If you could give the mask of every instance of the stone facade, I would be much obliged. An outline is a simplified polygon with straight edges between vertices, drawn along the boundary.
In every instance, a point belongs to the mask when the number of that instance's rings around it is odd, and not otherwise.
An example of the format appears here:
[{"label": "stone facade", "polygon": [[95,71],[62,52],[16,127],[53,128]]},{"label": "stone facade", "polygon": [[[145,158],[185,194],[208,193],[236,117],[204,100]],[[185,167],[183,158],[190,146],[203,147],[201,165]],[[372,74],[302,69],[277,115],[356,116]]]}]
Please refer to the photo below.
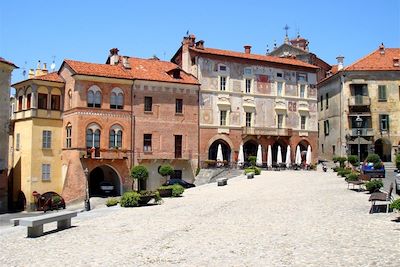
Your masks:
[{"label": "stone facade", "polygon": [[11,74],[14,68],[18,68],[12,63],[4,60],[0,57],[0,213],[7,212],[9,203],[8,202],[8,142],[9,118],[10,86]]},{"label": "stone facade", "polygon": [[[198,78],[201,84],[200,97],[200,153],[201,161],[216,159],[216,147],[221,144],[225,160],[236,163],[240,144],[244,145],[245,158],[256,153],[257,145],[261,143],[263,150],[263,158],[266,162],[267,146],[271,145],[276,162],[277,145],[281,146],[284,161],[287,145],[291,147],[293,163],[296,146],[300,145],[302,150],[306,150],[310,144],[313,152],[313,163],[317,158],[317,106],[316,73],[317,67],[292,59],[286,59],[250,54],[251,46],[246,46],[246,53],[204,48],[204,41],[195,42],[195,36],[184,37],[183,45],[171,60],[182,66],[184,70],[191,73]],[[300,123],[303,115],[303,125]]]},{"label": "stone facade", "polygon": [[[385,48],[382,47],[383,51],[378,50],[350,66],[342,69],[330,77],[322,81],[318,86],[318,96],[319,102],[318,106],[319,118],[319,150],[321,159],[330,159],[334,156],[358,155],[358,144],[360,140],[360,154],[362,161],[370,153],[377,153],[383,161],[394,161],[394,157],[398,149],[400,138],[400,126],[398,122],[400,118],[400,107],[398,103],[400,96],[400,69],[394,62],[392,57],[396,58],[396,53],[399,49],[388,49],[385,55]],[[358,131],[356,120],[358,116],[362,119],[361,129]],[[368,66],[372,64],[380,69],[376,70]],[[381,66],[378,64],[383,64],[383,60],[388,62]],[[360,139],[357,138],[360,132]]]}]

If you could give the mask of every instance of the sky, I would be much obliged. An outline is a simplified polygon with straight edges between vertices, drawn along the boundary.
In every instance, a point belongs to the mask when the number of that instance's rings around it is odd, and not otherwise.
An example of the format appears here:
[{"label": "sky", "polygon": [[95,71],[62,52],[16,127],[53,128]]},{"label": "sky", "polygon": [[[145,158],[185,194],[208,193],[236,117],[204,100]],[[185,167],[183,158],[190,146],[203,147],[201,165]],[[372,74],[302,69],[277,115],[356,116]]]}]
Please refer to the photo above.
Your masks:
[{"label": "sky", "polygon": [[284,25],[289,25],[288,35],[291,39],[299,34],[310,41],[309,50],[330,64],[335,64],[337,55],[344,55],[346,66],[375,50],[383,42],[386,47],[400,47],[400,0],[380,0],[296,1],[292,0],[280,1],[235,0],[227,1],[207,0],[187,1],[173,0],[121,1],[86,0],[50,1],[40,0],[30,1],[14,0],[2,2],[0,8],[0,56],[15,63],[20,68],[13,72],[12,83],[24,80],[23,69],[36,68],[38,61],[45,62],[50,66],[54,57],[57,71],[64,59],[69,59],[97,63],[105,63],[110,49],[117,46],[121,55],[145,58],[155,55],[164,60],[170,60],[180,46],[183,37],[187,31],[196,36],[196,40],[204,39],[206,47],[238,51],[243,51],[243,45],[252,45],[252,53],[263,54],[272,49],[276,40],[278,46],[283,42],[285,35]]}]

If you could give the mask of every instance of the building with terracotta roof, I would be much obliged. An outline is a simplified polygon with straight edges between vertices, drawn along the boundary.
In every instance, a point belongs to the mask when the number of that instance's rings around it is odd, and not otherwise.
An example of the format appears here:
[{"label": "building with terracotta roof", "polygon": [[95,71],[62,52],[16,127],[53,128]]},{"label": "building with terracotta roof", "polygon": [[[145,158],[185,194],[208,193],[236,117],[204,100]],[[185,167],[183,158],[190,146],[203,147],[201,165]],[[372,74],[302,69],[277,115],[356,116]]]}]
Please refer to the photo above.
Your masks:
[{"label": "building with terracotta roof", "polygon": [[0,213],[6,212],[8,209],[8,136],[9,114],[10,85],[12,71],[18,67],[14,64],[0,57],[0,127],[0,192]]},{"label": "building with terracotta roof", "polygon": [[[358,155],[358,145],[360,144],[361,160],[365,159],[368,153],[377,153],[383,161],[394,161],[394,156],[400,144],[400,107],[398,103],[400,99],[400,48],[385,48],[383,43],[378,49],[344,68],[342,55],[338,57],[338,64],[333,67],[329,77],[325,78],[318,84],[319,138],[319,150],[321,159],[331,159],[335,155]],[[357,125],[357,121],[361,122],[361,128]]]},{"label": "building with terracotta roof", "polygon": [[280,145],[282,151],[283,161],[285,161],[287,146],[291,147],[291,159],[293,163],[296,146],[300,146],[302,151],[306,151],[309,144],[312,148],[313,154],[313,162],[316,161],[318,151],[317,146],[317,106],[316,73],[319,68],[311,64],[298,60],[290,58],[253,54],[249,45],[244,46],[244,52],[238,52],[205,47],[203,40],[196,42],[194,35],[185,36],[181,46],[171,60],[181,66],[186,72],[191,73],[201,82],[200,96],[200,153],[202,162],[207,163],[216,159],[219,145],[221,145],[224,160],[230,163],[237,162],[240,145],[243,144],[245,160],[251,155],[256,156],[258,145],[262,145],[263,162],[267,162],[267,147],[271,144],[273,162],[277,163],[277,152]]},{"label": "building with terracotta roof", "polygon": [[[130,167],[139,164],[145,165],[149,171],[149,179],[136,187],[140,189],[156,190],[165,180],[158,172],[160,165],[170,163],[175,169],[174,177],[193,182],[198,165],[198,98],[199,84],[196,78],[185,72],[176,64],[159,60],[155,58],[149,59],[131,58],[118,55],[118,48],[110,49],[110,54],[105,64],[99,64],[65,59],[58,72],[32,76],[27,80],[15,84],[17,101],[14,116],[14,133],[15,147],[18,140],[19,148],[14,154],[14,165],[15,201],[18,202],[18,189],[26,197],[27,207],[32,209],[33,201],[32,192],[54,191],[62,195],[67,202],[82,200],[86,195],[86,184],[90,196],[104,195],[100,185],[105,184],[115,186],[112,194],[120,195],[127,190],[131,190]],[[17,125],[30,124],[23,129],[39,125],[31,138]],[[59,92],[58,105],[53,105],[53,99]],[[30,160],[24,160],[24,154],[29,154]]]}]

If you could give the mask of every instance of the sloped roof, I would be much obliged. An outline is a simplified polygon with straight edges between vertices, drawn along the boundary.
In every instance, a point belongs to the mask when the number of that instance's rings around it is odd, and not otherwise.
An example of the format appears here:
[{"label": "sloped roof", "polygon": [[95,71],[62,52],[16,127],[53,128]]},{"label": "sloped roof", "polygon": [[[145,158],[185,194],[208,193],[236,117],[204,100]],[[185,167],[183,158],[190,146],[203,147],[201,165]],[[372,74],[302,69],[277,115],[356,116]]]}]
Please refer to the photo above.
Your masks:
[{"label": "sloped roof", "polygon": [[[387,71],[396,70],[400,70],[399,66],[395,67],[393,63],[394,58],[400,59],[400,48],[378,48],[378,49],[369,54],[350,65],[343,70],[350,71],[355,71],[370,70],[381,71],[385,70]],[[385,52],[381,55],[381,49]]]},{"label": "sloped roof", "polygon": [[319,67],[312,65],[296,59],[284,58],[273,56],[253,54],[218,49],[212,48],[208,48],[200,49],[193,47],[190,48],[190,49],[199,53],[216,55],[232,57],[245,59],[262,61],[267,62],[281,64],[290,65],[315,69],[318,69]]},{"label": "sloped roof", "polygon": [[64,83],[64,80],[59,76],[57,72],[52,72],[44,75],[38,76],[37,76],[30,78],[27,79],[16,83],[11,85],[13,87],[24,82],[32,80],[45,81],[61,83]]},{"label": "sloped roof", "polygon": [[11,66],[15,68],[18,68],[15,64],[11,62],[4,59],[5,58],[0,57],[0,62],[3,63],[4,63]]},{"label": "sloped roof", "polygon": [[[101,64],[84,62],[71,60],[65,60],[64,62],[70,66],[73,71],[77,74],[96,76],[111,78],[134,79],[176,83],[191,84],[199,84],[195,77],[181,70],[179,66],[171,62],[156,60],[158,59],[151,59],[129,58],[128,61],[130,65],[130,69],[125,68],[122,64],[122,60],[119,61],[120,63],[116,65]],[[180,71],[180,79],[174,78],[170,75],[170,71],[175,69],[179,69]]]}]

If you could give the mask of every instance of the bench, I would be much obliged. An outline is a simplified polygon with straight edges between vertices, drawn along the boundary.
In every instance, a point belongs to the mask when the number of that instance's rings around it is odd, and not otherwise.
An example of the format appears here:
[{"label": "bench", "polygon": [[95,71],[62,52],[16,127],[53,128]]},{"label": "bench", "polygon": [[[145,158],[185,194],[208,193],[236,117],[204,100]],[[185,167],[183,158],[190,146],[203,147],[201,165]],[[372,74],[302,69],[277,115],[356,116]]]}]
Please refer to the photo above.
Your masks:
[{"label": "bench", "polygon": [[223,186],[227,185],[227,180],[229,179],[225,178],[220,178],[218,179],[217,180],[217,185],[219,186]]},{"label": "bench", "polygon": [[357,185],[359,186],[359,191],[361,191],[361,186],[365,185],[368,181],[372,180],[371,179],[368,175],[362,174],[361,173],[358,177],[358,180],[354,181],[347,181],[348,185],[348,189],[349,189],[349,185],[352,184],[353,186],[353,190],[354,188],[354,186]]},{"label": "bench", "polygon": [[254,177],[254,172],[251,172],[246,174],[248,180],[249,179],[253,179]]},{"label": "bench", "polygon": [[27,226],[27,237],[38,237],[43,235],[43,225],[47,223],[57,222],[57,229],[59,230],[66,229],[71,227],[71,218],[77,216],[77,211],[62,211],[64,212],[59,212],[33,217],[19,218],[19,225],[23,226]]}]

